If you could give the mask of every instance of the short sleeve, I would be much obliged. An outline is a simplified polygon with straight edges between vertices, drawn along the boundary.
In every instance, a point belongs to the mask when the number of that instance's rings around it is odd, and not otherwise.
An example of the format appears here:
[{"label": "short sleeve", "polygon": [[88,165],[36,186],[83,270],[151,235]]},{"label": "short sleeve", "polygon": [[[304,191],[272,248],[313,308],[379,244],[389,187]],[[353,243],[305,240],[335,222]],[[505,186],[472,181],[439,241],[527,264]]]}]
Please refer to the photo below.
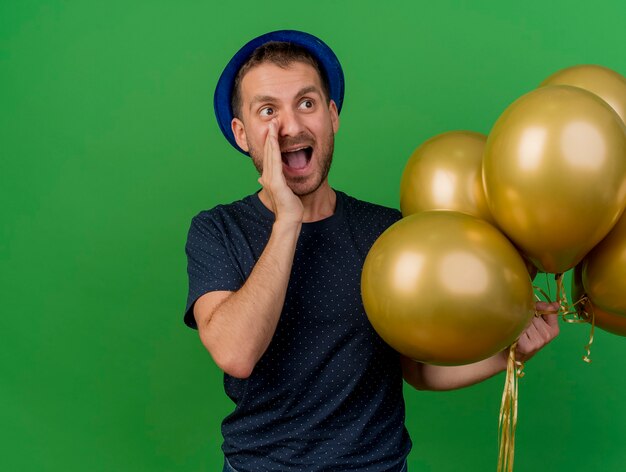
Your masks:
[{"label": "short sleeve", "polygon": [[188,263],[187,267],[189,286],[187,301],[184,317],[185,324],[191,328],[198,329],[193,313],[193,307],[198,298],[209,292],[221,290],[236,291],[244,284],[241,274],[229,253],[223,234],[207,213],[203,212],[192,219],[185,248]]}]

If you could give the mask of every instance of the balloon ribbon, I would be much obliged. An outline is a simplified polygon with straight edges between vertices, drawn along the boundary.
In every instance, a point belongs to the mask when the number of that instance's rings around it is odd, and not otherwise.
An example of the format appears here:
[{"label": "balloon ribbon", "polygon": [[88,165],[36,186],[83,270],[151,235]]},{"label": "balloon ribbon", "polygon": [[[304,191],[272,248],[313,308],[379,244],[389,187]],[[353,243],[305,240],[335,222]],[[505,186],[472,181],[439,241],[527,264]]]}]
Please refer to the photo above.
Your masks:
[{"label": "balloon ribbon", "polygon": [[[556,274],[555,279],[557,286],[557,301],[561,307],[559,311],[563,321],[570,324],[579,323],[590,323],[591,325],[589,341],[585,347],[586,353],[583,357],[583,361],[587,363],[591,363],[591,346],[594,340],[595,317],[592,308],[590,314],[586,309],[588,298],[585,294],[574,303],[570,304],[567,298],[566,292],[563,286],[562,274]],[[533,286],[534,290],[540,293],[549,301],[551,298],[541,287]],[[536,316],[549,313],[537,312]],[[581,305],[580,309],[575,308],[577,305]]]},{"label": "balloon ribbon", "polygon": [[[575,322],[586,322],[591,324],[590,337],[589,342],[585,348],[587,350],[587,354],[583,356],[583,360],[588,363],[591,363],[590,355],[591,353],[590,348],[593,342],[594,338],[595,318],[595,314],[591,303],[588,304],[589,300],[588,295],[583,295],[573,306],[580,304],[582,308],[577,312],[580,321],[572,321]],[[587,311],[588,306],[591,310]]]},{"label": "balloon ribbon", "polygon": [[512,472],[513,468],[514,456],[515,434],[517,423],[518,397],[518,379],[524,376],[523,369],[525,364],[515,359],[515,352],[517,341],[510,346],[508,359],[505,382],[499,417],[499,441],[498,472]]}]

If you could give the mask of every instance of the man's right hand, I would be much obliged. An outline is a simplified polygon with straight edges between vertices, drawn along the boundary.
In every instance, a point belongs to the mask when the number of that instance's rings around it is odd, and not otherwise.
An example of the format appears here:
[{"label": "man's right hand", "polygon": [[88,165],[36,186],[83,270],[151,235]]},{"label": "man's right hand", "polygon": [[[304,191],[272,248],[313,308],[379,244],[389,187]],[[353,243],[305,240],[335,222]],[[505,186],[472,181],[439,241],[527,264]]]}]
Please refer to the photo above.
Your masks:
[{"label": "man's right hand", "polygon": [[303,205],[299,197],[294,194],[287,184],[283,171],[282,157],[277,135],[277,124],[275,119],[269,122],[268,131],[265,143],[263,162],[263,171],[261,176],[258,180],[269,199],[277,222],[292,223],[301,223],[304,216],[304,210]]},{"label": "man's right hand", "polygon": [[249,376],[272,340],[283,307],[297,243],[304,214],[302,202],[288,186],[283,171],[281,154],[277,136],[277,125],[273,119],[269,127],[264,150],[263,172],[259,182],[263,187],[262,193],[270,203],[276,219],[267,244],[245,283],[237,292],[216,291],[205,294],[196,301],[194,312],[201,340],[220,368],[230,375],[239,378],[245,378]]}]

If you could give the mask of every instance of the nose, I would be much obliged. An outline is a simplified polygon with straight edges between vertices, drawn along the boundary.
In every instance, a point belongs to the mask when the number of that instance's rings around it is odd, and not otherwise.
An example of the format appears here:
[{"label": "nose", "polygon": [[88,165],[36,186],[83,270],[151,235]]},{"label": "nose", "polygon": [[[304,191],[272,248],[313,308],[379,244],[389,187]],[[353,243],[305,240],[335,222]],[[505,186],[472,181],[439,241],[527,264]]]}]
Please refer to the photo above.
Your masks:
[{"label": "nose", "polygon": [[287,109],[282,110],[278,119],[278,136],[297,136],[303,132],[304,128],[302,121],[295,110]]}]

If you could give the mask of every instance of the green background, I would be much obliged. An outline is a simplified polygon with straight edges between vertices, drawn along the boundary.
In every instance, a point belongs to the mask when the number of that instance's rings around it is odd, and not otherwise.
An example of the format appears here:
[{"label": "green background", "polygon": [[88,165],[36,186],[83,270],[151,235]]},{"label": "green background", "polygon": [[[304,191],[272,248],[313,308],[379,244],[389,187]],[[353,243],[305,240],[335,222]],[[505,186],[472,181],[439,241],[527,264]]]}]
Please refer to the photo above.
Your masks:
[{"label": "green background", "polygon": [[[233,407],[221,388],[221,375],[195,333],[181,323],[187,288],[184,242],[191,217],[201,210],[237,199],[258,189],[254,167],[223,140],[212,113],[212,91],[225,62],[248,39],[273,29],[294,28],[313,32],[332,46],[344,66],[347,88],[330,184],[359,198],[398,208],[399,180],[407,158],[419,143],[440,132],[464,128],[486,133],[506,106],[559,68],[581,63],[598,63],[626,75],[625,32],[626,4],[623,0],[586,2],[422,1],[391,2],[320,0],[310,2],[38,1],[1,0],[0,7],[0,278],[2,314],[0,318],[0,471],[220,471],[220,421]],[[590,327],[563,324],[561,336],[529,363],[520,387],[520,416],[516,448],[516,471],[625,471],[625,339],[596,330],[591,366],[581,362]],[[495,471],[497,455],[497,419],[504,377],[500,375],[477,386],[447,394],[406,390],[407,424],[415,445],[408,462],[412,471]]]}]

